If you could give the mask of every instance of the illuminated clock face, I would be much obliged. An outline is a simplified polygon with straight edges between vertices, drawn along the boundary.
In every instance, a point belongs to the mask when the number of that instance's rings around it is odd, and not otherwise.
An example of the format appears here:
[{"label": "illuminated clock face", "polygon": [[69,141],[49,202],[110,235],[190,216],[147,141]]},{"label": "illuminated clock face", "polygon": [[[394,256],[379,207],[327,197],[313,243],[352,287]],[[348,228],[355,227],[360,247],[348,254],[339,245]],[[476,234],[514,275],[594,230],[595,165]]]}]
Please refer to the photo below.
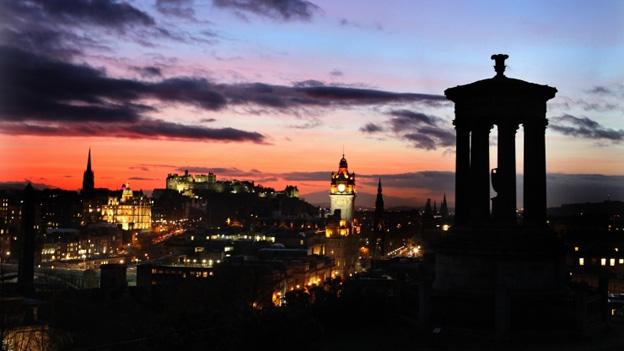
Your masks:
[{"label": "illuminated clock face", "polygon": [[339,184],[338,187],[338,191],[340,192],[344,192],[346,188],[347,187],[343,184]]}]

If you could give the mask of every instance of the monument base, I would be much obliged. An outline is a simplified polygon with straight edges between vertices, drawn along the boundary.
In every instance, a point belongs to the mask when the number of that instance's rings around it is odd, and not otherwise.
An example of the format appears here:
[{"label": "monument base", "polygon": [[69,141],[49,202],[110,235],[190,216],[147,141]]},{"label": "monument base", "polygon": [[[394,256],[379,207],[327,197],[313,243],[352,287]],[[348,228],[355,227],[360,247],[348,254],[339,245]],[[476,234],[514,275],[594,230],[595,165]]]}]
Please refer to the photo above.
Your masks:
[{"label": "monument base", "polygon": [[549,229],[535,230],[526,230],[519,228],[489,228],[456,230],[436,244],[436,258],[434,290],[443,291],[490,294],[502,290],[516,293],[546,292],[552,293],[561,291],[566,286],[567,274],[562,247],[559,241]]},{"label": "monument base", "polygon": [[488,227],[456,230],[436,244],[435,278],[433,282],[430,301],[431,313],[431,322],[444,328],[481,331],[505,338],[514,333],[553,333],[577,332],[596,321],[604,321],[600,296],[584,294],[581,300],[568,284],[569,273],[566,267],[561,243],[549,229],[529,230],[521,228]]}]

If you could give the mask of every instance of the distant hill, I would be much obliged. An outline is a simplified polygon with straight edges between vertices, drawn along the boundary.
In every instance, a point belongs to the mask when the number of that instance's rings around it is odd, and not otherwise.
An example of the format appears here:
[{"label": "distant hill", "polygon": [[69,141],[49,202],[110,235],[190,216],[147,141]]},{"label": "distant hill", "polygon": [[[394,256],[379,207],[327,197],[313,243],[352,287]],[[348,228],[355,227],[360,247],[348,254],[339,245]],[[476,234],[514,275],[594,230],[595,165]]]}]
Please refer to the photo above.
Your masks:
[{"label": "distant hill", "polygon": [[[386,208],[397,207],[408,207],[412,208],[414,207],[418,208],[423,206],[425,202],[421,203],[416,198],[404,198],[384,195],[384,204]],[[329,198],[328,191],[322,191],[318,192],[314,192],[300,195],[306,201],[317,206],[329,207]],[[357,192],[356,207],[367,207],[372,208],[375,206],[376,194],[374,194],[363,192]]]},{"label": "distant hill", "polygon": [[624,202],[620,201],[615,201],[608,200],[600,202],[593,202],[579,203],[563,204],[559,207],[553,207],[547,209],[550,216],[572,216],[581,214],[586,215],[624,215]]},{"label": "distant hill", "polygon": [[[5,182],[0,182],[0,190],[23,190],[26,186],[28,183],[28,181],[7,181]],[[36,189],[56,189],[59,187],[57,187],[42,183],[38,183],[32,182],[32,186]]]}]

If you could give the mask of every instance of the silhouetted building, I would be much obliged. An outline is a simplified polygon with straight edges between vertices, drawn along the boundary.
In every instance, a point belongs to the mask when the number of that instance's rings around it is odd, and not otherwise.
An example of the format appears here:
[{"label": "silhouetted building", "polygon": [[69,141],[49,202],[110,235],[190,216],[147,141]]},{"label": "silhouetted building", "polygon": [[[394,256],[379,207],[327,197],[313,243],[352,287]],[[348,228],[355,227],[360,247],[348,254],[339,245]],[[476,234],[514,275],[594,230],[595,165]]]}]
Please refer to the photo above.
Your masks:
[{"label": "silhouetted building", "polygon": [[82,190],[82,195],[85,196],[89,196],[93,194],[94,188],[94,172],[92,171],[91,158],[91,151],[89,148],[88,156],[87,167],[83,175]]},{"label": "silhouetted building", "polygon": [[75,191],[70,191],[58,189],[44,189],[40,192],[41,220],[42,229],[57,228],[79,228],[82,217],[82,208],[79,194]]},{"label": "silhouetted building", "polygon": [[142,264],[137,266],[137,286],[164,285],[174,285],[179,284],[185,281],[199,281],[206,280],[214,275],[214,268],[210,267],[174,265],[152,264]]},{"label": "silhouetted building", "polygon": [[373,238],[371,247],[373,251],[372,255],[374,259],[378,256],[383,256],[385,253],[385,239],[384,210],[384,204],[382,192],[382,188],[381,179],[379,179],[378,182],[377,197],[376,195],[375,210],[373,220],[374,229],[373,230]]},{"label": "silhouetted building", "polygon": [[[555,96],[556,88],[504,77],[506,55],[493,55],[497,75],[492,78],[445,90],[446,97],[455,103],[456,151],[456,227],[437,244],[432,299],[434,319],[448,326],[475,327],[495,330],[500,336],[522,330],[545,332],[570,328],[569,320],[575,320],[581,327],[593,318],[590,313],[604,314],[582,295],[575,296],[567,285],[568,273],[565,267],[562,244],[546,224],[546,176],[545,152],[546,102]],[[520,123],[524,128],[524,222],[521,226],[516,221],[516,203],[515,134]],[[498,166],[490,172],[489,166],[490,130],[494,124],[498,127]],[[497,196],[492,199],[492,212],[490,212],[490,173]]]},{"label": "silhouetted building", "polygon": [[425,205],[422,216],[423,231],[425,231],[432,230],[435,226],[434,217],[434,213],[433,209],[431,205],[431,200],[432,199],[428,198]]},{"label": "silhouetted building", "polygon": [[[465,85],[447,89],[444,94],[456,104],[456,117],[454,123],[456,130],[456,199],[455,203],[456,225],[481,224],[489,222],[490,216],[490,173],[493,187],[497,195],[492,201],[493,217],[502,223],[515,224],[516,200],[515,137],[519,124],[523,124],[524,134],[524,223],[542,227],[546,221],[546,173],[545,154],[546,102],[554,97],[557,90],[549,86],[534,84],[504,76],[506,55],[493,55],[492,59],[496,60],[496,77]],[[489,162],[489,135],[493,125],[498,126],[498,167],[490,171]]]},{"label": "silhouetted building", "polygon": [[111,191],[105,188],[94,188],[94,173],[92,169],[91,151],[89,148],[87,167],[83,175],[83,186],[81,190],[80,197],[82,211],[80,221],[80,225],[86,225],[99,222],[102,220],[102,207],[106,204],[111,193]]},{"label": "silhouetted building", "polygon": [[444,219],[448,217],[449,216],[449,212],[446,198],[446,194],[444,194],[443,199],[441,204],[439,213],[442,218]]},{"label": "silhouetted building", "polygon": [[383,229],[384,224],[383,222],[384,206],[384,202],[383,198],[382,189],[381,179],[378,180],[378,185],[376,198],[375,207],[374,224],[377,229]]},{"label": "silhouetted building", "polygon": [[154,189],[152,193],[153,206],[152,207],[152,216],[154,220],[177,220],[189,218],[191,217],[191,198],[183,195],[177,191],[172,189]]},{"label": "silhouetted building", "polygon": [[100,288],[107,289],[118,289],[127,287],[127,266],[124,264],[104,264],[100,266]]},{"label": "silhouetted building", "polygon": [[624,229],[624,202],[607,200],[602,202],[588,203],[562,204],[559,208],[548,208],[549,224],[553,229],[566,242],[566,261],[572,274],[571,281],[580,282],[598,288],[601,277],[609,276],[608,289],[610,294],[624,294],[624,239],[621,234]]},{"label": "silhouetted building", "polygon": [[31,295],[34,291],[34,272],[35,250],[36,222],[36,196],[35,191],[29,182],[24,191],[22,211],[22,233],[19,241],[20,245],[20,250],[18,272],[18,287],[20,292],[25,295]]},{"label": "silhouetted building", "polygon": [[21,197],[17,190],[0,190],[0,252],[5,260],[11,257],[19,257],[18,241],[15,239],[21,234],[22,220],[22,208]]}]

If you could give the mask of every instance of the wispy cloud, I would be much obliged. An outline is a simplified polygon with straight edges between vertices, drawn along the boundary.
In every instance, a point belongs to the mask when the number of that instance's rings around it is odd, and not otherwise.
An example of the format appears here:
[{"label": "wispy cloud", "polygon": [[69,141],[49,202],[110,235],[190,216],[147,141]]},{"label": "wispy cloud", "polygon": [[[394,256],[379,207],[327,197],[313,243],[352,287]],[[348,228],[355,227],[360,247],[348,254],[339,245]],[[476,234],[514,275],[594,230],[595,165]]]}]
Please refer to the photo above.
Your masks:
[{"label": "wispy cloud", "polygon": [[156,0],[155,8],[162,14],[167,15],[174,16],[192,20],[195,20],[195,11],[193,5],[193,0]]},{"label": "wispy cloud", "polygon": [[162,76],[162,72],[161,68],[154,66],[132,66],[130,68],[138,73],[143,77],[146,78],[160,77]]},{"label": "wispy cloud", "polygon": [[374,133],[381,132],[385,129],[383,127],[377,124],[373,123],[368,123],[359,129],[361,131],[365,133]]},{"label": "wispy cloud", "polygon": [[560,116],[551,118],[550,121],[549,128],[562,134],[593,140],[600,142],[608,141],[614,143],[621,143],[624,139],[624,130],[620,129],[613,129],[605,127],[599,123],[587,117],[578,117],[567,114]]},{"label": "wispy cloud", "polygon": [[243,18],[247,19],[247,15],[250,14],[282,21],[309,21],[315,16],[322,13],[322,9],[310,1],[302,0],[213,0],[214,5],[218,8],[231,10]]}]

